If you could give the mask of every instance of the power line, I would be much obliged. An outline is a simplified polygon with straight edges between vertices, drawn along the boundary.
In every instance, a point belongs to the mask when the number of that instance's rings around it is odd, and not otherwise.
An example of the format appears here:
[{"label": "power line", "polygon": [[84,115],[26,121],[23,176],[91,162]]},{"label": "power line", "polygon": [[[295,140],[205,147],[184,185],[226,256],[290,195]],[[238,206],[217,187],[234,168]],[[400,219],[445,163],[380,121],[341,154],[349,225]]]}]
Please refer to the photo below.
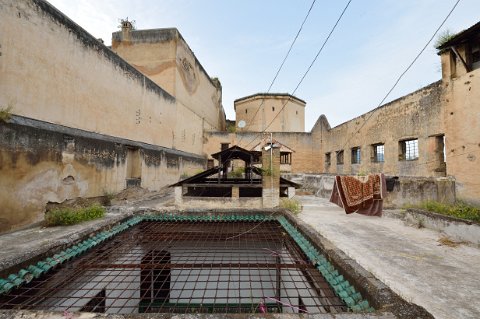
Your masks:
[{"label": "power line", "polygon": [[[311,12],[316,1],[317,0],[313,0],[305,17],[300,27],[289,48],[286,54],[275,75],[269,86],[269,87],[266,93],[269,93],[275,82],[285,63],[291,52],[293,47],[297,40]],[[258,113],[261,107],[264,103],[265,99],[262,99],[262,101],[254,114],[254,116],[252,117],[250,122],[245,129],[246,130],[251,124]],[[240,142],[243,137],[241,137],[240,141],[237,142],[240,143]]]},{"label": "power line", "polygon": [[[317,52],[314,58],[303,75],[293,91],[291,95],[293,96],[301,85],[313,66],[317,60],[320,54],[323,50],[331,37],[352,1],[353,0],[349,0],[334,24],[330,31],[328,35],[325,39],[320,48]],[[260,132],[257,134],[262,134],[271,126],[274,121],[278,116],[285,108],[287,104],[290,100],[290,97],[288,97],[287,101],[283,104],[281,109],[274,117],[266,127]],[[259,136],[257,136],[247,144],[248,147],[251,143]]]},{"label": "power line", "polygon": [[[377,106],[377,108],[381,106],[396,87],[405,74],[406,74],[430,44],[440,30],[453,12],[461,0],[457,0],[454,5],[438,27],[428,41],[404,71],[402,72],[393,85]],[[373,116],[374,112],[370,112],[370,114],[356,132],[355,131],[352,135],[341,148],[342,150],[349,143],[354,136],[360,132],[360,131],[370,119]]]}]

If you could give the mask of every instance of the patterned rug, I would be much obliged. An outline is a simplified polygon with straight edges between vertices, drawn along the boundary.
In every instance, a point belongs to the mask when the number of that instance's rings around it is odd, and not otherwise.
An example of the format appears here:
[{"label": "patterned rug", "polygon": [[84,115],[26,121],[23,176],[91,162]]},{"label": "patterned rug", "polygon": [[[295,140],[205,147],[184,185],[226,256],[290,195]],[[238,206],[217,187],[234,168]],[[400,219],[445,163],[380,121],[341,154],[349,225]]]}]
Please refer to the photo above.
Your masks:
[{"label": "patterned rug", "polygon": [[335,176],[335,179],[330,201],[345,209],[345,213],[349,214],[355,212],[366,215],[377,216],[381,216],[383,208],[383,198],[386,193],[386,184],[384,174],[372,174],[367,176]]}]

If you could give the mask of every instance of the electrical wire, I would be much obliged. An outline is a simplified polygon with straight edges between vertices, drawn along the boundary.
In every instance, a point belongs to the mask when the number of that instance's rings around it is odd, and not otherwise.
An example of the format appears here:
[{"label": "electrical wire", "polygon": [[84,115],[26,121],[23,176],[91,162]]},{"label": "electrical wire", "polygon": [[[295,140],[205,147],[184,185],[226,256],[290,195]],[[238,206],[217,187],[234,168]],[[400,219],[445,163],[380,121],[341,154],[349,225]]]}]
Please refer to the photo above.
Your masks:
[{"label": "electrical wire", "polygon": [[[269,86],[269,87],[266,93],[269,93],[282,69],[285,63],[291,52],[293,47],[297,40],[311,12],[316,1],[317,0],[313,0],[305,17],[300,27],[289,48],[286,54],[275,75]],[[245,128],[246,131],[251,124],[258,113],[261,107],[264,103],[265,99],[262,99],[262,100],[254,115],[249,122]],[[240,143],[243,136],[242,136],[239,142],[237,143]]]},{"label": "electrical wire", "polygon": [[[333,33],[336,29],[339,23],[353,0],[349,0],[334,24],[329,33],[322,44],[320,48],[317,52],[314,58],[311,62],[307,69],[302,76],[300,80],[293,91],[290,95],[292,96],[293,96],[301,85],[315,63],[331,37]],[[289,96],[286,102],[282,106],[280,110],[263,130],[259,132],[257,136],[246,145],[247,146],[257,139],[258,135],[263,134],[272,124],[278,116],[285,108],[287,104],[292,98]]]},{"label": "electrical wire", "polygon": [[[396,87],[405,74],[409,71],[414,64],[419,58],[430,44],[440,30],[451,15],[461,0],[457,0],[447,15],[440,24],[432,35],[427,42],[413,60],[407,67],[400,75],[392,86],[377,106],[377,108],[381,106]],[[354,136],[360,133],[360,131],[371,118],[375,112],[370,112],[369,116],[365,120],[362,124],[343,145],[341,148],[342,150],[349,143]]]}]

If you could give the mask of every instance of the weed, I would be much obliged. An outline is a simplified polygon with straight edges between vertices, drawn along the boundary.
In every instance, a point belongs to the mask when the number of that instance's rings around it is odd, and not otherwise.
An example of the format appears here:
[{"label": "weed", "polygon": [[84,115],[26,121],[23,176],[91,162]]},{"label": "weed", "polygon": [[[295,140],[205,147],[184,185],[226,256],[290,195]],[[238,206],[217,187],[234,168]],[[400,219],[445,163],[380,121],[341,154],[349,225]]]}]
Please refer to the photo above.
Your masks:
[{"label": "weed", "polygon": [[105,208],[97,204],[84,208],[62,208],[53,210],[46,213],[45,218],[46,226],[73,225],[81,222],[100,218],[105,215]]},{"label": "weed", "polygon": [[473,221],[480,222],[480,208],[476,207],[464,202],[460,201],[452,205],[440,203],[435,201],[427,201],[417,206],[417,208],[425,209],[425,210],[445,215],[454,217]]},{"label": "weed", "polygon": [[295,199],[291,198],[292,199],[286,198],[282,198],[280,202],[280,207],[288,210],[295,215],[299,214],[301,212],[302,208],[302,207],[299,201]]},{"label": "weed", "polygon": [[445,30],[438,35],[435,41],[434,46],[437,49],[441,46],[446,43],[454,37],[457,35],[451,31],[447,29],[448,30]]},{"label": "weed", "polygon": [[440,245],[452,247],[454,248],[460,245],[460,244],[464,244],[466,242],[460,242],[454,241],[447,237],[442,237],[436,241],[439,242]]},{"label": "weed", "polygon": [[425,228],[425,219],[421,217],[420,216],[417,220],[418,224],[417,222],[417,228],[422,229],[420,228]]},{"label": "weed", "polygon": [[114,192],[110,192],[106,190],[105,189],[103,193],[104,199],[103,203],[105,206],[109,206],[111,205],[111,201],[115,198],[115,194]]},{"label": "weed", "polygon": [[191,176],[187,173],[185,172],[180,175],[180,180],[183,180],[188,178]]},{"label": "weed", "polygon": [[234,122],[227,122],[226,129],[228,133],[235,133],[236,131],[236,123]]},{"label": "weed", "polygon": [[12,112],[13,107],[10,105],[4,108],[5,107],[2,107],[0,109],[0,122],[8,122],[10,119],[12,115],[11,110]]},{"label": "weed", "polygon": [[243,167],[238,167],[240,168],[237,168],[233,171],[228,174],[229,177],[234,178],[239,178],[243,177],[243,172],[244,174],[245,170]]}]

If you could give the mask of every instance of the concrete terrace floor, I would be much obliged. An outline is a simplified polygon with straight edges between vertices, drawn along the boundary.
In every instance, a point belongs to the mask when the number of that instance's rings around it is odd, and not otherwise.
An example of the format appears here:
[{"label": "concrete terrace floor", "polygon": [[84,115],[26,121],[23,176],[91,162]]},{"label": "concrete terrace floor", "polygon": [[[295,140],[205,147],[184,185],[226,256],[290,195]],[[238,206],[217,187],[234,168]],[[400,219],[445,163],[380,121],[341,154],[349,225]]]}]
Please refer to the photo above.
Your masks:
[{"label": "concrete terrace floor", "polygon": [[328,202],[328,200],[312,196],[298,196],[303,205],[303,210],[298,216],[358,263],[406,300],[422,306],[437,318],[451,319],[456,318],[480,318],[480,251],[478,247],[463,245],[452,247],[441,245],[438,241],[441,236],[439,232],[407,226],[399,219],[373,217],[356,214],[346,215],[342,208]]},{"label": "concrete terrace floor", "polygon": [[[371,217],[356,214],[346,215],[343,210],[324,199],[313,196],[297,196],[303,205],[303,210],[298,216],[349,256],[387,285],[406,300],[422,306],[437,318],[453,319],[460,318],[480,318],[480,251],[478,247],[463,245],[456,247],[443,246],[438,241],[442,236],[439,232],[407,226],[400,219]],[[73,226],[47,228],[35,227],[0,236],[0,269],[8,268],[29,255],[35,255],[69,243],[97,229],[131,215],[135,210],[148,208],[174,210],[171,194],[153,194],[136,201],[125,201],[112,208],[106,218]],[[19,313],[13,314],[0,314],[0,318],[40,317],[45,318],[62,317],[62,315],[49,313]],[[365,315],[345,314],[346,318],[394,318],[388,314],[380,315]],[[337,315],[340,319],[344,315]]]}]

